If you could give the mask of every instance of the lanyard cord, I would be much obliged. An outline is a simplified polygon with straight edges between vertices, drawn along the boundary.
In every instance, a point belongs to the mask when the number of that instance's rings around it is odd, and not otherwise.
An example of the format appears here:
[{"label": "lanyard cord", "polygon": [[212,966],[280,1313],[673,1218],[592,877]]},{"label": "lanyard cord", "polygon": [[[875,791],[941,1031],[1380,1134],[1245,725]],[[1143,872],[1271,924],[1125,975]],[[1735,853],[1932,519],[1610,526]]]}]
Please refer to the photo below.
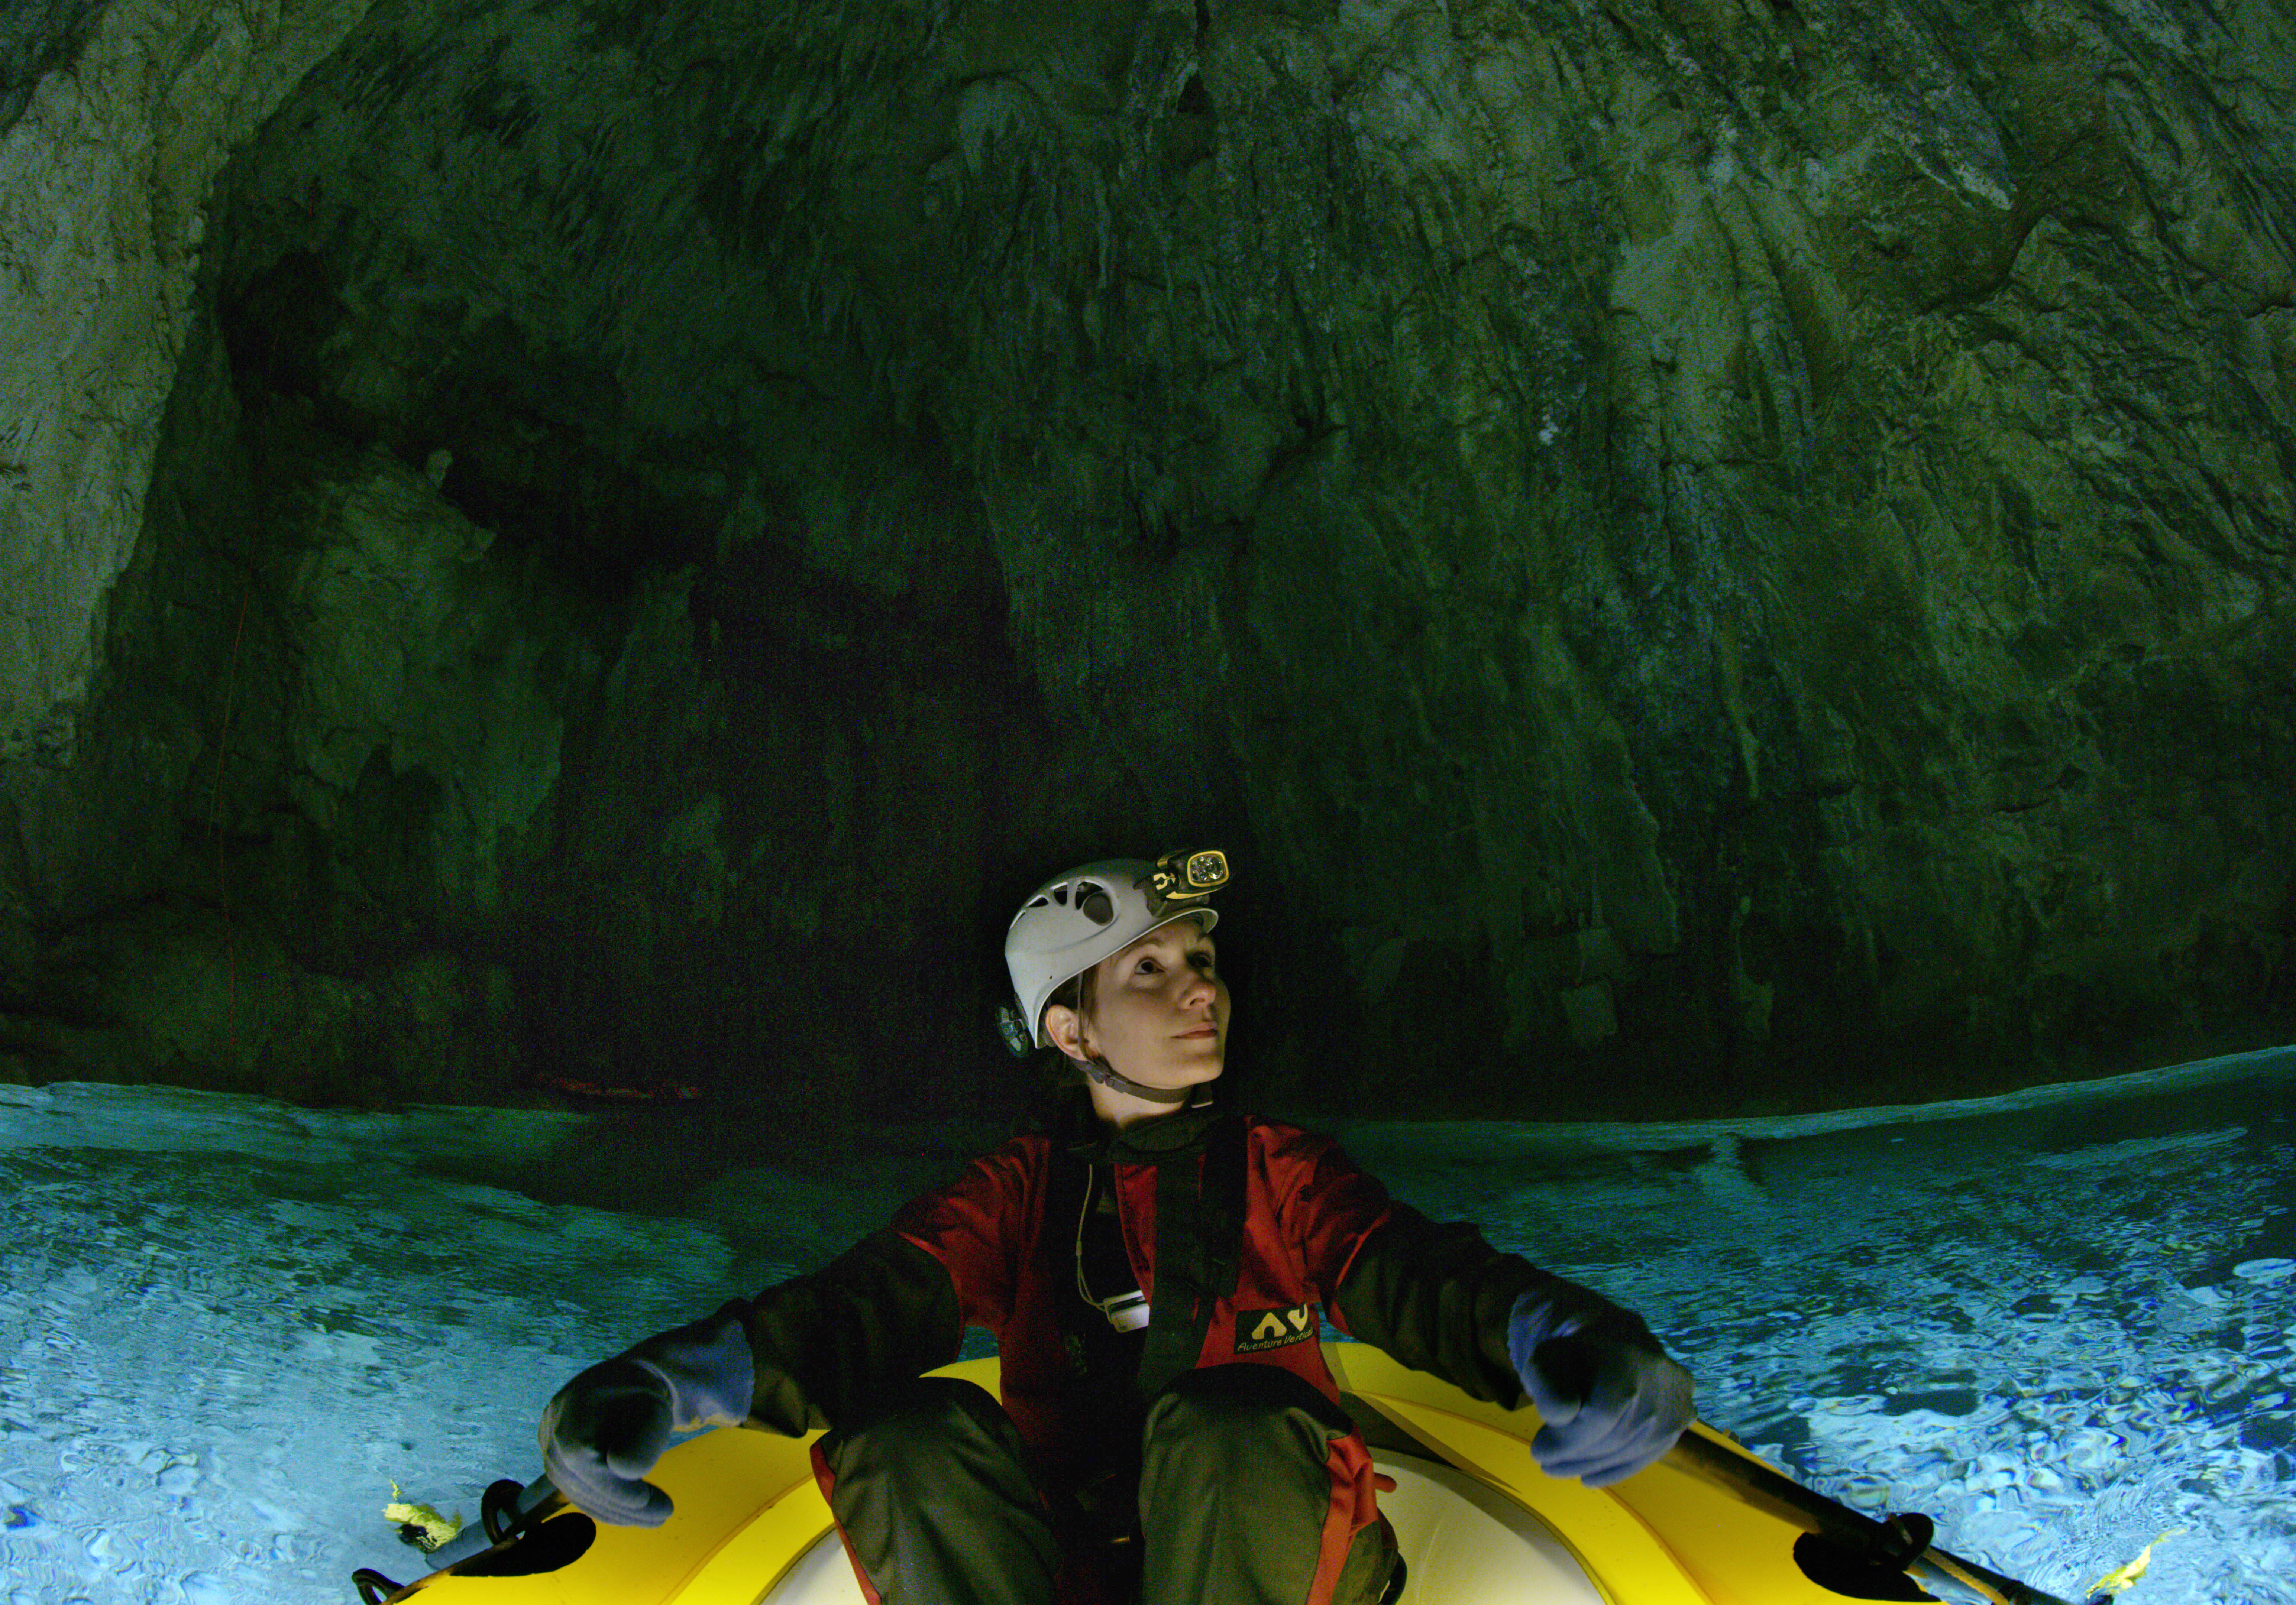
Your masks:
[{"label": "lanyard cord", "polygon": [[1085,1271],[1085,1239],[1086,1225],[1094,1211],[1100,1184],[1099,1166],[1088,1167],[1087,1183],[1078,1222],[1075,1241],[1077,1287],[1080,1298],[1101,1313],[1113,1329],[1119,1332],[1136,1331],[1150,1323],[1149,1302],[1136,1287],[1108,1299],[1096,1298],[1091,1291]]}]

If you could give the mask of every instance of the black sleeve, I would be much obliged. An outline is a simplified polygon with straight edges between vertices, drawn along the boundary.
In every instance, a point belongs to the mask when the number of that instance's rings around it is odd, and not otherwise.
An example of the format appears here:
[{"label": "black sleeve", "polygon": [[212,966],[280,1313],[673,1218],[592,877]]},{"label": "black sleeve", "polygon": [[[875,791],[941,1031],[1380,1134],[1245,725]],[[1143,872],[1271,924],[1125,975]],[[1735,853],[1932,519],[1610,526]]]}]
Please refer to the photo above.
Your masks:
[{"label": "black sleeve", "polygon": [[1393,1202],[1389,1217],[1362,1245],[1332,1300],[1333,1321],[1353,1337],[1379,1347],[1406,1366],[1440,1377],[1476,1398],[1513,1408],[1522,1402],[1522,1389],[1507,1350],[1507,1322],[1515,1300],[1526,1291],[1551,1298],[1585,1317],[1585,1329],[1659,1349],[1660,1346],[1640,1318],[1587,1290],[1491,1248],[1474,1227],[1464,1223],[1438,1224],[1401,1202]]},{"label": "black sleeve", "polygon": [[957,1358],[962,1331],[955,1297],[948,1273],[933,1257],[889,1228],[873,1233],[822,1269],[766,1290],[752,1301],[747,1323],[755,1373],[750,1420],[759,1426],[792,1436],[851,1418],[900,1384]]}]

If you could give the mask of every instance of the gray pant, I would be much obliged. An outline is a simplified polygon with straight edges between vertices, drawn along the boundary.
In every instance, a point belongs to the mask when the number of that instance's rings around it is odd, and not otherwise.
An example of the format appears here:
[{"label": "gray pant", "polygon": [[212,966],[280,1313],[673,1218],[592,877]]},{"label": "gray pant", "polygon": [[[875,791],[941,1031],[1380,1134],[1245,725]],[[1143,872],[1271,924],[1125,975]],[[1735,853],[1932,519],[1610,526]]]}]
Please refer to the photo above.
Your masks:
[{"label": "gray pant", "polygon": [[[1143,1445],[1137,1597],[1145,1605],[1375,1605],[1398,1567],[1391,1529],[1373,1513],[1370,1460],[1347,1416],[1300,1377],[1274,1366],[1240,1363],[1185,1372],[1150,1404]],[[950,1379],[922,1379],[877,1413],[827,1434],[816,1448],[816,1467],[867,1599],[882,1605],[1125,1605],[1134,1593],[1119,1553],[1085,1539],[1058,1491],[1038,1488],[1016,1428],[985,1389]]]}]

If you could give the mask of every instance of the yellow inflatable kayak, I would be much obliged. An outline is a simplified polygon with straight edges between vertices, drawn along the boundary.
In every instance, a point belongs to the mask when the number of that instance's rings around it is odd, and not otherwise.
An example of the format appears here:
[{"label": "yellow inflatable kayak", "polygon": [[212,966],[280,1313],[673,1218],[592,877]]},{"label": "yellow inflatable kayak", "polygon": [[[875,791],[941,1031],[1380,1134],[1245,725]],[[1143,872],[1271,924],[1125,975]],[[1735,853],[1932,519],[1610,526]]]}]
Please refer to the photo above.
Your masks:
[{"label": "yellow inflatable kayak", "polygon": [[[1926,1548],[1927,1523],[1920,1518],[1906,1557],[1876,1567],[1810,1535],[1826,1525],[1809,1507],[1833,1511],[1833,1537],[1898,1534],[1809,1494],[1702,1424],[1669,1457],[1624,1483],[1601,1491],[1545,1476],[1529,1451],[1537,1413],[1499,1410],[1362,1344],[1327,1344],[1327,1357],[1379,1466],[1398,1486],[1380,1501],[1396,1529],[1408,1569],[1403,1605],[1833,1605],[1844,1599],[1927,1600],[1905,1567],[1953,1560]],[[553,1498],[494,1548],[400,1587],[372,1571],[357,1574],[361,1596],[372,1604],[415,1599],[422,1605],[857,1605],[862,1597],[809,1466],[809,1439],[720,1429],[673,1446],[651,1477],[676,1500],[675,1516],[658,1529],[601,1527]],[[2006,1605],[2064,1604],[1959,1562],[1961,1582]],[[996,1361],[964,1361],[944,1371],[996,1391]]]}]

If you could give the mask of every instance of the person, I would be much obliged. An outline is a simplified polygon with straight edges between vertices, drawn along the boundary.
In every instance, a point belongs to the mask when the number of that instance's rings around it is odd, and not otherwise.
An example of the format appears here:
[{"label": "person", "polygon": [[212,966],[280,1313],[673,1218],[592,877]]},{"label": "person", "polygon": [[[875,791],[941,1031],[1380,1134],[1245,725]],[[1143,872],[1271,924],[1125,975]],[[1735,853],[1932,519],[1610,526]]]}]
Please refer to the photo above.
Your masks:
[{"label": "person", "polygon": [[[1692,1418],[1693,1381],[1636,1314],[1487,1243],[1471,1224],[1438,1224],[1391,1197],[1325,1136],[1225,1107],[1218,1096],[1234,1001],[1216,963],[1212,896],[1229,878],[1224,854],[1093,862],[1051,879],[1026,900],[1005,937],[1015,1044],[1063,1068],[1072,1088],[1054,1119],[999,1146],[827,1265],[644,1342],[577,1376],[549,1402],[539,1431],[549,1478],[576,1506],[605,1522],[660,1523],[671,1502],[643,1478],[676,1430],[740,1422],[794,1436],[821,1427],[812,1462],[866,1600],[914,1605],[1306,1601],[1352,1605],[1394,1600],[1405,1583],[1377,1473],[1322,1355],[1321,1320],[1483,1400],[1540,1409],[1533,1451],[1545,1471],[1602,1486],[1632,1475],[1668,1450]],[[967,1325],[995,1334],[1003,1400],[968,1382],[923,1374],[955,1360]]]}]

